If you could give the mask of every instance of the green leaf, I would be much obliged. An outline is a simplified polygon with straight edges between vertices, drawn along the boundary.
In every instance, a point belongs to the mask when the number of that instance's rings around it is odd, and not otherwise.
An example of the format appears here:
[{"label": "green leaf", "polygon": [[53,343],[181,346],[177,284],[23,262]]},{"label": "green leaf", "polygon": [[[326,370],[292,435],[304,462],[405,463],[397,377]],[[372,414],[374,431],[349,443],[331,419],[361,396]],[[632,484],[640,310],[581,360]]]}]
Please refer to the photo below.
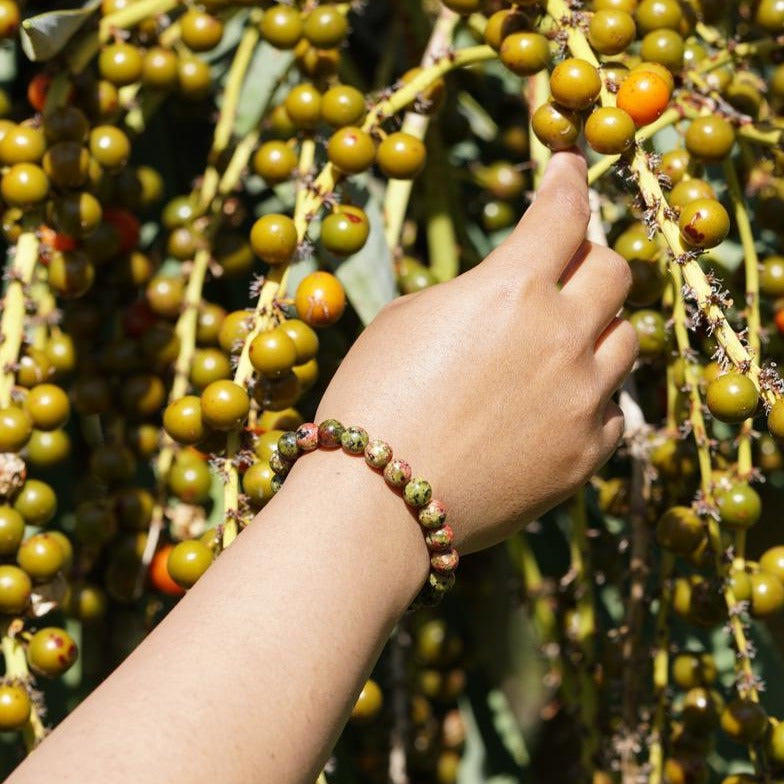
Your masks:
[{"label": "green leaf", "polygon": [[[460,712],[466,728],[466,744],[462,757],[458,775],[458,784],[473,784],[480,781],[490,784],[513,784],[519,781],[519,776],[488,770],[493,768],[491,754],[484,741],[482,730],[478,725],[470,700],[463,697],[459,699]],[[487,697],[487,701],[490,705],[499,734],[505,742],[510,741],[515,750],[515,759],[522,765],[528,765],[528,752],[521,732],[503,694],[497,690],[492,690]],[[500,730],[501,725],[505,725],[503,730]]]},{"label": "green leaf", "polygon": [[235,122],[235,135],[241,137],[256,127],[283,77],[293,61],[293,53],[289,51],[281,51],[264,42],[257,47],[251,62],[241,92]]},{"label": "green leaf", "polygon": [[318,269],[318,265],[314,256],[310,253],[305,253],[290,265],[287,286],[288,293],[293,296],[296,291],[299,284],[304,277]]},{"label": "green leaf", "polygon": [[497,124],[487,109],[468,92],[464,90],[458,94],[457,99],[459,111],[465,116],[474,135],[486,142],[492,142],[497,138],[499,130]]},{"label": "green leaf", "polygon": [[[367,193],[363,195],[367,200],[362,206],[366,213],[370,224],[370,233],[365,246],[357,253],[344,260],[337,268],[336,275],[344,286],[348,298],[364,325],[369,324],[384,305],[397,297],[397,291],[391,253],[386,242],[381,207],[376,197]],[[360,203],[361,199],[354,202]]]},{"label": "green leaf", "polygon": [[240,10],[232,15],[225,23],[222,37],[219,43],[212,49],[200,54],[201,59],[209,63],[214,63],[223,58],[237,47],[241,37],[247,20],[248,12],[244,10]]},{"label": "green leaf", "polygon": [[220,525],[224,522],[224,492],[225,480],[216,473],[211,471],[211,482],[209,496],[211,504],[206,522],[207,528],[214,528]]},{"label": "green leaf", "polygon": [[0,48],[0,83],[12,82],[17,76],[17,68],[16,49],[14,45],[8,42]]},{"label": "green leaf", "polygon": [[465,225],[465,232],[479,254],[484,257],[492,251],[493,247],[491,240],[481,227],[477,224],[472,222]]},{"label": "green leaf", "polygon": [[42,61],[51,59],[59,53],[92,15],[100,5],[101,0],[91,0],[81,8],[46,12],[26,19],[22,23],[20,35],[22,48],[29,59],[33,61]]}]

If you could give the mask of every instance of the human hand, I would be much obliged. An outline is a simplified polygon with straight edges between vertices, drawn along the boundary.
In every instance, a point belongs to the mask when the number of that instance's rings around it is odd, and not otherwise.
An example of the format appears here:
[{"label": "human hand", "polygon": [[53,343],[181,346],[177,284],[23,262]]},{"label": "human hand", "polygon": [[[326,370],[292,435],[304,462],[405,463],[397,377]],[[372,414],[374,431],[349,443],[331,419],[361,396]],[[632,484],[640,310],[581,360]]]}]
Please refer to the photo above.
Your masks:
[{"label": "human hand", "polygon": [[616,317],[632,283],[628,265],[617,253],[584,240],[590,212],[584,159],[575,153],[557,153],[550,162],[537,197],[511,235],[481,265],[450,282],[398,299],[385,308],[354,344],[322,398],[316,421],[331,418],[366,428],[372,437],[382,438],[432,484],[434,496],[446,503],[458,550],[466,553],[494,544],[575,491],[614,452],[623,432],[623,415],[611,398],[631,369],[637,354],[636,333],[629,323]]}]

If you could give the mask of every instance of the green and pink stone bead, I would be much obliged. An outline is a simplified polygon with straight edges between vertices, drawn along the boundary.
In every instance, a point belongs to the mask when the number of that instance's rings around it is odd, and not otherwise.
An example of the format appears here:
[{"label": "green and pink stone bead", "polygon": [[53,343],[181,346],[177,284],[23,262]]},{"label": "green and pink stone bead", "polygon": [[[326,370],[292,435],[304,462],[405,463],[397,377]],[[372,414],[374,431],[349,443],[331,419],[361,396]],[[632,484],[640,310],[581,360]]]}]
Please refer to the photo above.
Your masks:
[{"label": "green and pink stone bead", "polygon": [[293,431],[285,433],[279,439],[277,448],[270,459],[270,465],[275,474],[272,484],[275,492],[279,489],[294,462],[303,454],[320,448],[334,450],[340,448],[349,455],[362,456],[370,467],[381,472],[387,484],[401,493],[406,504],[417,511],[417,517],[425,535],[425,540],[430,556],[431,573],[411,608],[436,604],[454,584],[459,557],[453,545],[454,537],[452,529],[446,522],[447,516],[443,503],[433,498],[431,485],[422,477],[413,477],[411,466],[405,461],[394,456],[391,446],[383,440],[369,438],[367,431],[357,426],[344,427],[338,420],[328,419],[319,424],[306,422]]}]

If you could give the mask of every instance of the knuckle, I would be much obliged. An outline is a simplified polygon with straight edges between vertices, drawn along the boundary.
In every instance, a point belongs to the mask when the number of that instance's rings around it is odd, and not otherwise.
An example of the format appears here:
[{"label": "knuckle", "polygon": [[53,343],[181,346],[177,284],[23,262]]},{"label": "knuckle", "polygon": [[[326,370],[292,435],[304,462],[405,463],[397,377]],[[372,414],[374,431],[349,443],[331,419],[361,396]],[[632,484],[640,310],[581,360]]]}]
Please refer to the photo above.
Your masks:
[{"label": "knuckle", "polygon": [[629,320],[623,319],[618,324],[617,329],[619,333],[619,337],[622,342],[626,360],[630,366],[638,359],[640,350],[639,338],[636,330]]},{"label": "knuckle", "polygon": [[579,484],[583,484],[589,480],[595,473],[601,462],[600,449],[598,442],[594,439],[586,444],[580,459],[575,465]]},{"label": "knuckle", "polygon": [[622,294],[624,299],[630,290],[632,283],[632,274],[630,266],[623,257],[605,246],[598,246],[594,244],[591,249],[592,254],[596,261],[594,268],[608,286]]},{"label": "knuckle", "polygon": [[[585,355],[588,345],[587,337],[580,325],[575,325],[571,328],[563,330],[561,334],[557,336],[557,341],[562,359],[571,365],[577,362]],[[587,397],[586,390],[582,389],[580,396],[581,400]]]},{"label": "knuckle", "polygon": [[631,289],[633,279],[630,265],[622,256],[614,252],[610,252],[608,260],[610,269],[611,279],[616,282],[625,299]]},{"label": "knuckle", "polygon": [[532,271],[525,268],[519,268],[512,274],[501,276],[495,276],[492,281],[492,291],[491,296],[496,306],[509,306],[519,312],[521,302],[533,301],[541,295],[541,288],[536,276]]},{"label": "knuckle", "polygon": [[622,442],[625,430],[625,421],[623,413],[619,409],[617,415],[612,418],[606,427],[606,436],[604,448],[599,456],[599,466],[603,465],[613,454]]},{"label": "knuckle", "polygon": [[523,269],[516,278],[514,283],[516,294],[516,300],[519,304],[520,299],[530,299],[534,297],[540,297],[542,294],[542,287],[541,282],[531,269]]},{"label": "knuckle", "polygon": [[592,439],[592,432],[597,418],[597,414],[602,395],[597,379],[592,377],[576,380],[575,392],[572,396],[567,416],[570,421],[570,430],[581,436],[575,443],[589,443]]},{"label": "knuckle", "polygon": [[584,454],[584,460],[582,464],[583,474],[585,481],[589,478],[607,462],[615,450],[623,435],[623,416],[613,418],[606,426],[602,432],[588,442]]},{"label": "knuckle", "polygon": [[587,420],[587,427],[592,427],[595,422],[604,398],[604,390],[598,373],[592,373],[590,379],[585,383],[584,387],[586,392],[585,397],[585,404],[583,412],[584,416]]}]

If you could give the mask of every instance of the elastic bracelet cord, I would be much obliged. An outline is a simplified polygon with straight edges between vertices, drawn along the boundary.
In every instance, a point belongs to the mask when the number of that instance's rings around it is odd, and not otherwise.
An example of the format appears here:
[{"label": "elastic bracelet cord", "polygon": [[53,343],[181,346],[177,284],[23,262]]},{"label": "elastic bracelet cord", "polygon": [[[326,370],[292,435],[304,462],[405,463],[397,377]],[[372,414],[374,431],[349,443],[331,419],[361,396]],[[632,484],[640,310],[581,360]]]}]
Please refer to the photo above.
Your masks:
[{"label": "elastic bracelet cord", "polygon": [[294,463],[304,454],[318,449],[335,450],[341,448],[346,453],[353,456],[363,455],[367,465],[382,475],[388,486],[400,494],[407,505],[416,512],[430,557],[430,570],[427,580],[409,609],[436,605],[454,585],[459,556],[453,545],[453,531],[446,521],[446,510],[443,503],[433,498],[431,484],[421,477],[412,477],[412,468],[406,461],[394,457],[392,447],[381,439],[370,439],[366,430],[356,426],[345,427],[336,419],[328,419],[320,424],[304,423],[297,430],[284,433],[278,440],[277,449],[270,458],[270,466],[275,475],[272,482],[273,491],[277,492]]}]

